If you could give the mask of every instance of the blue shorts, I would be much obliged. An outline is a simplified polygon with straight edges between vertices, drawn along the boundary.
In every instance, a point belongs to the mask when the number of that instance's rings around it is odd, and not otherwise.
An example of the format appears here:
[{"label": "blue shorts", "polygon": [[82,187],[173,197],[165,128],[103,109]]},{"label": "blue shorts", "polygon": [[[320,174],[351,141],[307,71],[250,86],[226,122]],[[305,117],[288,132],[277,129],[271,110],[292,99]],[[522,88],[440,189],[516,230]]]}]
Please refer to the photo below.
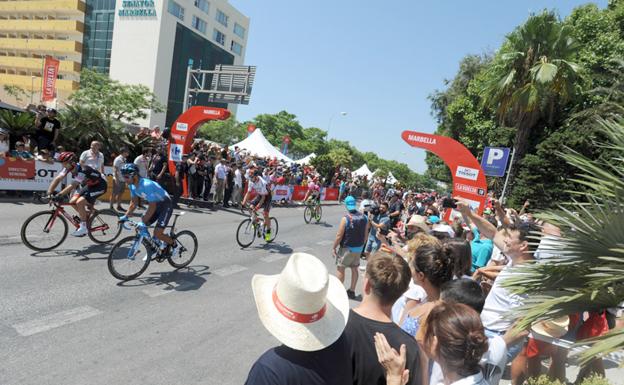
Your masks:
[{"label": "blue shorts", "polygon": [[[513,345],[507,347],[507,360],[506,364],[508,364],[515,359],[515,357],[519,354],[527,340],[527,338],[523,338],[523,339]],[[484,334],[489,338],[493,338],[497,336],[503,336],[505,333],[484,328]]]},{"label": "blue shorts", "polygon": [[152,216],[146,224],[147,226],[154,224],[156,228],[164,228],[167,226],[170,219],[173,211],[172,199],[168,198],[164,200],[156,203],[156,210]]},{"label": "blue shorts", "polygon": [[367,253],[375,253],[380,248],[381,244],[381,242],[377,239],[371,239],[369,238],[365,247],[365,250],[363,250]]}]

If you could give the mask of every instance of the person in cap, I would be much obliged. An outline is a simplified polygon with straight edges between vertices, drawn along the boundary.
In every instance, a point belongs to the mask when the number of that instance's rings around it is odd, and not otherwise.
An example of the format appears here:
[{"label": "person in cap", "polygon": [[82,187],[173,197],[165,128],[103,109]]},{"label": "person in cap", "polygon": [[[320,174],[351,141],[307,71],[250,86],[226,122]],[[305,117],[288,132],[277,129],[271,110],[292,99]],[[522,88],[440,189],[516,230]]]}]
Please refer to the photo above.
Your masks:
[{"label": "person in cap", "polygon": [[391,347],[398,351],[406,349],[406,367],[409,371],[408,385],[419,385],[423,382],[420,370],[420,360],[418,344],[414,338],[402,330],[391,318],[392,306],[397,300],[408,288],[411,276],[408,264],[403,258],[382,251],[378,251],[369,258],[363,281],[363,298],[361,304],[350,311],[345,333],[350,350],[349,354],[350,358],[342,361],[353,363],[353,385],[386,384],[384,370],[378,362],[374,341],[375,333],[382,333]]},{"label": "person in cap", "polygon": [[355,290],[358,278],[358,268],[360,261],[360,256],[364,250],[366,239],[370,224],[367,216],[357,210],[356,199],[352,196],[348,196],[345,200],[345,206],[348,212],[341,220],[338,231],[335,238],[332,250],[333,255],[336,260],[337,270],[337,276],[340,281],[344,283],[345,275],[345,270],[347,267],[351,269],[351,282],[350,289],[347,290],[347,294],[351,299],[355,299]]},{"label": "person in cap", "polygon": [[277,384],[326,385],[340,385],[353,383],[351,362],[347,359],[350,350],[343,332],[349,318],[349,302],[341,283],[336,277],[329,275],[324,263],[312,255],[303,253],[293,253],[280,274],[271,276],[263,275],[255,275],[252,279],[252,289],[259,317],[263,325],[282,345],[269,349],[253,365],[244,384],[253,385]]}]

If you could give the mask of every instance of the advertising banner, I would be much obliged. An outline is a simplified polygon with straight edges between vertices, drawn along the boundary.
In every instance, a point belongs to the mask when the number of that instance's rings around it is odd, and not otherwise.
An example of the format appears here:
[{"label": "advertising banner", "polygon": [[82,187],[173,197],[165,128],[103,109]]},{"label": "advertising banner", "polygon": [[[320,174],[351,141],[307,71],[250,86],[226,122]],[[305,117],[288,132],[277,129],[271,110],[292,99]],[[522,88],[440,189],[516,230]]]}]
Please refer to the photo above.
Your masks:
[{"label": "advertising banner", "polygon": [[58,74],[60,62],[57,60],[49,56],[46,56],[44,64],[43,83],[42,97],[42,101],[49,101],[55,99],[56,81]]},{"label": "advertising banner", "polygon": [[30,179],[34,178],[35,174],[35,160],[23,160],[18,158],[9,157],[5,158],[0,158],[0,178],[15,179]]},{"label": "advertising banner", "polygon": [[291,195],[292,197],[291,191],[291,187],[287,185],[277,185],[273,187],[272,192],[272,201],[279,201],[283,200],[290,201]]},{"label": "advertising banner", "polygon": [[339,190],[334,188],[323,188],[322,192],[322,196],[321,198],[322,200],[331,201],[336,201],[338,200]]},{"label": "advertising banner", "polygon": [[[453,186],[452,197],[460,197],[470,201],[471,207],[481,215],[486,204],[487,194],[487,187],[485,175],[478,161],[466,147],[460,143],[448,137],[411,131],[403,131],[402,136],[403,140],[413,147],[421,148],[430,151],[440,157],[450,169],[453,181]],[[446,220],[450,220],[451,210],[447,210],[445,217]]]},{"label": "advertising banner", "polygon": [[294,186],[294,188],[292,194],[292,200],[295,201],[302,201],[305,197],[307,190],[307,188],[302,186]]}]

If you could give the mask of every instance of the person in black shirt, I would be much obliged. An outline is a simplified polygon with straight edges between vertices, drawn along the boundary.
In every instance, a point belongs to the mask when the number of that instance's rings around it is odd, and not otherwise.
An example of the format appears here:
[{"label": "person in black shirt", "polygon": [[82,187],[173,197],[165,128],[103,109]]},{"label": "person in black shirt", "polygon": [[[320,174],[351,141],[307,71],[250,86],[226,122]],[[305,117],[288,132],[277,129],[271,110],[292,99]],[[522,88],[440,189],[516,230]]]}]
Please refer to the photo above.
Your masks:
[{"label": "person in black shirt", "polygon": [[206,162],[204,166],[206,174],[204,181],[204,185],[203,200],[208,201],[210,197],[211,190],[213,178],[215,171],[213,163],[214,163],[215,157],[210,157]]},{"label": "person in black shirt", "polygon": [[228,203],[230,200],[234,186],[234,171],[231,165],[228,165],[228,169],[226,179],[224,195],[223,206],[227,208],[228,207],[230,207],[230,204]]},{"label": "person in black shirt", "polygon": [[252,286],[254,297],[260,319],[265,328],[283,344],[264,353],[252,366],[245,385],[341,385],[353,383],[351,362],[348,358],[350,347],[344,334],[344,330],[349,314],[349,303],[345,290],[336,277],[329,275],[324,263],[312,255],[303,253],[293,253],[280,275],[253,275]]},{"label": "person in black shirt", "polygon": [[411,277],[410,269],[407,263],[403,258],[383,252],[376,252],[369,259],[366,269],[363,287],[364,291],[362,303],[350,312],[345,334],[349,345],[351,361],[353,365],[353,385],[386,384],[386,379],[383,367],[379,364],[373,338],[377,332],[384,334],[388,342],[396,351],[400,350],[401,345],[406,345],[407,359],[406,367],[409,371],[409,385],[420,385],[422,381],[420,370],[419,348],[415,339],[392,321],[391,316],[391,310],[394,303],[408,288]]},{"label": "person in black shirt", "polygon": [[404,206],[400,198],[401,195],[400,192],[396,192],[390,200],[389,205],[389,215],[391,222],[391,227],[394,228],[397,224],[401,218],[402,211],[404,210]]},{"label": "person in black shirt", "polygon": [[35,133],[35,139],[39,150],[45,149],[53,151],[58,137],[61,126],[60,121],[56,117],[57,111],[51,108],[47,110],[47,115],[39,120],[39,125]]},{"label": "person in black shirt", "polygon": [[187,176],[188,172],[188,166],[187,162],[188,158],[188,154],[184,154],[181,161],[176,164],[176,171],[174,179],[175,179],[175,191],[173,199],[173,206],[177,209],[179,199],[182,194],[183,190],[183,186],[184,181]]}]

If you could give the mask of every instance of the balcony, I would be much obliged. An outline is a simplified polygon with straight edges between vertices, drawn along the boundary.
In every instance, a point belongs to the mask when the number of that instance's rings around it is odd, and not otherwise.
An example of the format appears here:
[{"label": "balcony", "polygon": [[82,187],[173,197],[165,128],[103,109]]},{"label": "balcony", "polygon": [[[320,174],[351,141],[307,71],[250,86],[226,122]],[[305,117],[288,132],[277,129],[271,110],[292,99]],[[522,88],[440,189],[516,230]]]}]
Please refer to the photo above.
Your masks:
[{"label": "balcony", "polygon": [[82,51],[82,44],[76,41],[70,40],[31,39],[0,39],[0,50],[4,49],[11,50],[21,50],[41,52],[68,53],[76,53],[80,54]]},{"label": "balcony", "polygon": [[[16,68],[33,70],[40,71],[42,70],[45,59],[43,58],[31,58],[7,56],[0,56],[0,67],[11,68]],[[64,73],[72,73],[79,74],[81,67],[79,62],[60,60],[59,72]]]},{"label": "balcony", "polygon": [[23,32],[46,33],[66,33],[71,34],[73,33],[80,34],[84,32],[84,25],[82,22],[74,20],[43,20],[21,19],[16,20],[0,20],[0,32]]},{"label": "balcony", "polygon": [[40,14],[44,12],[49,12],[55,14],[75,14],[84,13],[86,9],[85,3],[80,0],[40,0],[36,1],[0,1],[0,14],[17,13],[33,13]]},{"label": "balcony", "polygon": [[[38,92],[40,90],[42,81],[41,77],[35,77],[33,81],[32,76],[22,75],[4,74],[0,74],[0,84],[15,85],[20,87],[27,91],[30,91],[33,84],[35,88],[35,92]],[[75,81],[62,79],[56,79],[56,87],[57,91],[76,91],[79,87],[79,83]]]}]

